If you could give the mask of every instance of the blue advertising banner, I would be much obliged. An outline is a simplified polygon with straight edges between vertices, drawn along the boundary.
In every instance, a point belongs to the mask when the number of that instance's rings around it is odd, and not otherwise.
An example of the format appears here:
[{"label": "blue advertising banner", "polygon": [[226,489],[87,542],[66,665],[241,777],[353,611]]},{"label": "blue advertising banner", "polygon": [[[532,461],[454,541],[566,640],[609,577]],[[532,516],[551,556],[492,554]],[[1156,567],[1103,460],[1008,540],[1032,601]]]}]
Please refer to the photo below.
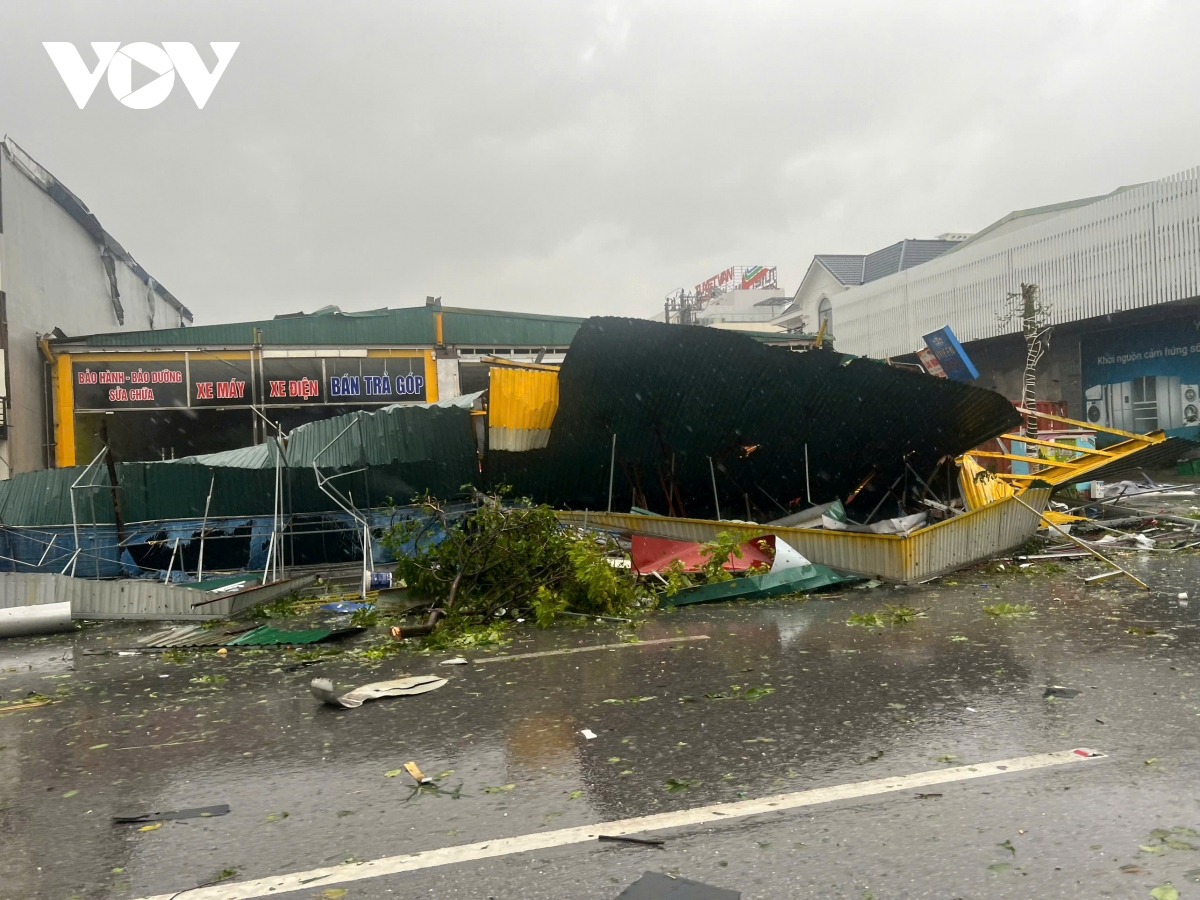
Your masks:
[{"label": "blue advertising banner", "polygon": [[978,372],[949,326],[948,326],[923,336],[923,340],[936,357],[946,377],[951,380],[963,382],[978,378]]},{"label": "blue advertising banner", "polygon": [[1107,330],[1085,334],[1081,339],[1081,363],[1085,418],[1092,424],[1140,433],[1163,430],[1174,436],[1196,437],[1200,430],[1200,318],[1170,320],[1136,327]]}]

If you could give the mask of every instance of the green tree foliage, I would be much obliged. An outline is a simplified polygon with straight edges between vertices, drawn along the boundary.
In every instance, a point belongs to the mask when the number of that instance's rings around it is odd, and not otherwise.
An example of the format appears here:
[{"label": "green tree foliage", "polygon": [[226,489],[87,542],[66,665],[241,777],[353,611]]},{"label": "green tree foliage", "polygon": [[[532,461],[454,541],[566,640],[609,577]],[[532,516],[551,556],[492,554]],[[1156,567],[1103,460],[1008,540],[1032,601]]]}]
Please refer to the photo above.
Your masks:
[{"label": "green tree foliage", "polygon": [[[382,541],[400,557],[396,570],[417,596],[444,610],[451,625],[487,623],[508,610],[530,608],[538,625],[549,625],[563,611],[600,615],[626,615],[643,601],[643,593],[627,570],[616,569],[606,561],[614,546],[607,538],[562,529],[551,508],[524,501],[505,503],[499,495],[477,495],[477,509],[455,520],[444,503],[430,496],[421,501],[427,515],[392,527]],[[398,552],[408,546],[416,547],[410,554]]]}]

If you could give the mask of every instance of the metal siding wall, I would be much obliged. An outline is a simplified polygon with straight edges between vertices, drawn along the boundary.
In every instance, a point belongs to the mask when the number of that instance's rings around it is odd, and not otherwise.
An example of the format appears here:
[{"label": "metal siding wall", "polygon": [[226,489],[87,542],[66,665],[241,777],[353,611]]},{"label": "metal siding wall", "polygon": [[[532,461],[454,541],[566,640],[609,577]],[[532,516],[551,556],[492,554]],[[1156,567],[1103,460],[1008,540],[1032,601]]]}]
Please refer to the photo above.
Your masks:
[{"label": "metal siding wall", "polygon": [[923,528],[906,537],[745,524],[733,522],[577,511],[557,513],[560,522],[697,542],[712,541],[723,531],[747,540],[765,534],[777,534],[809,560],[843,572],[875,577],[891,582],[908,583],[924,580],[989,558],[1018,546],[1035,534],[1042,512],[1049,501],[1050,489],[1036,489],[1021,494],[1032,510],[1009,497],[927,528]]},{"label": "metal siding wall", "polygon": [[1005,235],[962,248],[916,267],[850,290],[834,298],[834,322],[839,351],[876,357],[895,356],[920,348],[922,335],[949,323],[963,342],[1019,332],[1018,323],[1003,324],[998,317],[1007,294],[1018,290],[1021,282],[1035,281],[1053,307],[1052,323],[1060,324],[1200,295],[1200,169],[1194,168],[1168,178],[1124,191]]},{"label": "metal siding wall", "polygon": [[229,616],[234,600],[232,596],[195,609],[192,604],[206,598],[202,591],[144,580],[97,581],[53,574],[0,573],[0,608],[70,601],[73,619],[203,620]]}]

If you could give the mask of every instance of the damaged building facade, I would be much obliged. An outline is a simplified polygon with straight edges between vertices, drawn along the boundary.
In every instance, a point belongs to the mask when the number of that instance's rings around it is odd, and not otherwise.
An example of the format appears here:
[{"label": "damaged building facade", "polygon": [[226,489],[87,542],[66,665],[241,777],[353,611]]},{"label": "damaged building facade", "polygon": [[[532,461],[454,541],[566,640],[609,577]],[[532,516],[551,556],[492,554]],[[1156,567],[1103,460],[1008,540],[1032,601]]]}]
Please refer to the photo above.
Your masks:
[{"label": "damaged building facade", "polygon": [[83,333],[182,328],[192,323],[192,313],[138,264],[77,196],[7,136],[0,144],[0,354],[0,479],[54,465],[56,456],[52,397],[49,391],[48,359],[39,346],[39,339],[54,332]]},{"label": "damaged building facade", "polygon": [[[110,333],[51,340],[45,349],[54,358],[52,388],[57,466],[85,465],[105,443],[120,461],[158,460],[225,451],[263,442],[274,426],[284,430],[358,410],[443,401],[488,388],[490,360],[558,365],[585,319],[446,307],[432,300],[424,306],[345,313],[335,307],[261,321],[128,333]],[[798,350],[812,343],[802,335],[762,334],[761,341]]]},{"label": "damaged building facade", "polygon": [[220,452],[263,443],[277,427],[288,433],[300,425],[361,410],[444,401],[487,387],[487,358],[559,363],[583,319],[457,309],[432,303],[418,307],[346,313],[332,306],[310,314],[285,315],[269,320],[132,333],[110,333],[51,341],[57,466],[85,465],[105,443],[120,461],[157,460]]},{"label": "damaged building facade", "polygon": [[980,372],[978,384],[1019,400],[1026,351],[1019,319],[1004,318],[1005,298],[1026,283],[1038,284],[1053,332],[1038,371],[1038,400],[1065,402],[1069,416],[1099,426],[1141,433],[1163,429],[1169,436],[1200,437],[1200,168],[1159,180],[1118,189],[1107,195],[1013,212],[930,261],[833,294],[829,301],[839,348],[850,353],[914,362],[925,335],[950,325]]}]

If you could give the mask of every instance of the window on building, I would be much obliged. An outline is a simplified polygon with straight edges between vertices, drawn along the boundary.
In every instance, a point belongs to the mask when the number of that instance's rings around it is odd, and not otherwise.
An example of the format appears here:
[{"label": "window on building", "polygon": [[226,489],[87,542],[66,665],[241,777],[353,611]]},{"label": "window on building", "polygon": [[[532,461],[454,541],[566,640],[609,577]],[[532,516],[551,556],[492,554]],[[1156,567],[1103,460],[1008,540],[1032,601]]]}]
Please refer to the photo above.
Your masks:
[{"label": "window on building", "polygon": [[832,305],[829,298],[824,296],[819,300],[818,311],[818,320],[816,324],[817,331],[822,327],[820,326],[825,325],[825,331],[828,335],[833,333],[832,311]]}]

